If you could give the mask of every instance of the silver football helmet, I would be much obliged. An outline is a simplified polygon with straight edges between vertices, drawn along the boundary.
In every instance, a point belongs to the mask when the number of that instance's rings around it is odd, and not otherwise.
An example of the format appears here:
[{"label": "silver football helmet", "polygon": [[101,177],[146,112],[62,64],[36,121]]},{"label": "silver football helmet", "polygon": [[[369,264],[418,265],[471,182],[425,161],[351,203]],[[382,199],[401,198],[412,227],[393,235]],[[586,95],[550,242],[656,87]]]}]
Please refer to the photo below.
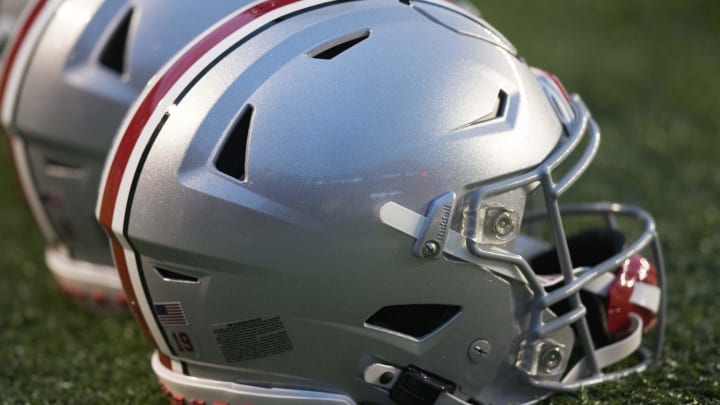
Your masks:
[{"label": "silver football helmet", "polygon": [[167,60],[190,40],[238,6],[237,2],[198,2],[191,0],[156,1],[136,0],[38,0],[30,3],[18,27],[17,35],[7,49],[1,90],[2,123],[9,136],[18,176],[28,204],[47,242],[46,261],[64,291],[79,298],[90,298],[102,304],[124,304],[121,283],[114,268],[107,238],[93,215],[102,165],[125,112],[150,78]]},{"label": "silver football helmet", "polygon": [[[96,214],[110,234],[119,271],[130,281],[128,293],[141,324],[157,349],[151,364],[165,391],[177,403],[328,404],[463,404],[532,402],[558,391],[572,390],[644,369],[661,351],[665,299],[662,259],[652,218],[640,209],[617,204],[559,205],[558,199],[580,178],[598,150],[599,130],[579,96],[569,96],[553,75],[527,66],[510,43],[486,23],[441,0],[394,1],[264,0],[238,10],[191,43],[154,78],[129,111],[106,162]],[[656,323],[653,340],[642,337]]]}]

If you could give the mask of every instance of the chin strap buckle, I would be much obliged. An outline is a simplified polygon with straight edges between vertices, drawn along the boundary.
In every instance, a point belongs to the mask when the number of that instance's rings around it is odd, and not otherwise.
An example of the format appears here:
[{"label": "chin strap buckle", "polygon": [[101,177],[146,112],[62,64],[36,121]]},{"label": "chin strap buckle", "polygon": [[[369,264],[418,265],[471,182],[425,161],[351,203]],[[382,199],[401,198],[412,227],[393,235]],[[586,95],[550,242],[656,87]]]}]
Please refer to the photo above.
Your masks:
[{"label": "chin strap buckle", "polygon": [[376,363],[367,367],[364,374],[365,381],[371,384],[380,386],[390,390],[389,396],[396,403],[400,405],[437,405],[468,404],[451,394],[458,388],[456,384],[447,380],[424,371],[414,366],[409,366],[403,369],[384,364]]},{"label": "chin strap buckle", "polygon": [[442,394],[446,392],[454,392],[456,388],[455,384],[436,376],[430,374],[420,369],[413,366],[409,366],[402,370],[390,392],[390,398],[397,403],[401,405],[434,405]]}]

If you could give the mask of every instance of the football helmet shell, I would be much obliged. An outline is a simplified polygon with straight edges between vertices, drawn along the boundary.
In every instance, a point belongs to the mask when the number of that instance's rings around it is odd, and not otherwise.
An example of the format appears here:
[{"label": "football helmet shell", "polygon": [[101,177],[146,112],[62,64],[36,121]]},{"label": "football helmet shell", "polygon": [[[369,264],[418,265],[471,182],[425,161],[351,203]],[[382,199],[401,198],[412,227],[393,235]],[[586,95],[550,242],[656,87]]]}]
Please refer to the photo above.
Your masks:
[{"label": "football helmet shell", "polygon": [[173,1],[171,6],[162,1],[122,0],[39,0],[29,3],[15,36],[6,53],[1,93],[2,123],[9,137],[16,169],[26,200],[47,243],[46,261],[63,290],[74,296],[90,298],[102,304],[124,303],[121,285],[114,267],[106,235],[93,216],[102,165],[124,113],[152,75],[176,52],[197,35],[238,6],[238,2],[214,2],[200,6],[195,0]]},{"label": "football helmet shell", "polygon": [[[485,22],[446,3],[427,0],[406,3],[384,1],[270,0],[256,2],[228,16],[181,51],[147,86],[125,118],[106,163],[96,214],[111,236],[113,252],[128,295],[144,330],[158,350],[151,363],[166,392],[175,399],[216,402],[366,404],[446,404],[532,402],[559,390],[573,390],[643,369],[659,353],[664,315],[663,266],[652,217],[636,208],[613,204],[593,204],[561,208],[557,199],[579,178],[597,152],[600,131],[579,97],[568,95],[552,75],[529,68],[506,40]],[[602,279],[640,251],[654,255],[657,278],[644,284],[633,303],[653,313],[660,327],[652,354],[641,346],[643,319],[630,312],[623,336],[596,346],[603,339],[590,328],[592,312],[601,318],[608,307],[591,308],[579,295],[607,296],[615,279]],[[608,223],[608,245],[617,245],[616,217],[629,217],[641,225],[639,237],[590,263],[575,265],[575,252],[588,238],[565,237],[564,220],[582,215],[599,216]],[[548,222],[554,247],[519,231],[537,221]],[[603,369],[638,351],[642,361],[615,373]],[[557,263],[542,271],[529,260],[548,249]],[[542,195],[545,209],[525,212],[527,196]],[[556,182],[553,177],[577,149],[581,156]],[[579,348],[585,357],[571,363],[572,349]]]}]

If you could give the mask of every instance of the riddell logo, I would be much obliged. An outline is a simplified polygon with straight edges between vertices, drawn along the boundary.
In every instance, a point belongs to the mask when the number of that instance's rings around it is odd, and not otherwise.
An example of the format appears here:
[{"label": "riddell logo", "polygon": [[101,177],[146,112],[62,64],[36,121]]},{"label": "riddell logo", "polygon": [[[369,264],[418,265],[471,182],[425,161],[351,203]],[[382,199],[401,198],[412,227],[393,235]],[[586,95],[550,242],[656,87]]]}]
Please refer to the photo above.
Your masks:
[{"label": "riddell logo", "polygon": [[448,228],[452,210],[452,204],[444,204],[442,207],[442,212],[439,226],[439,230],[436,236],[436,241],[441,242],[445,240],[447,236]]}]

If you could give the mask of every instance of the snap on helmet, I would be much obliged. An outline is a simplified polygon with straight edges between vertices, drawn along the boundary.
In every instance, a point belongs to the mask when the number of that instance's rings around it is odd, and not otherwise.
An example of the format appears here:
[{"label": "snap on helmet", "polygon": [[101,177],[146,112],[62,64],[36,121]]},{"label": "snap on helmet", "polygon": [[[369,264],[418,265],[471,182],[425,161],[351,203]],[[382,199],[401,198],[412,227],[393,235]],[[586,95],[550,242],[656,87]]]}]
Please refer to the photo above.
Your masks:
[{"label": "snap on helmet", "polygon": [[[640,371],[659,355],[664,320],[664,283],[662,258],[652,217],[636,207],[602,203],[560,206],[559,199],[580,178],[598,150],[599,130],[579,96],[568,94],[553,75],[527,66],[510,43],[485,22],[447,3],[428,0],[409,2],[388,1],[270,0],[255,2],[225,18],[186,47],[149,84],[127,114],[106,163],[96,214],[111,236],[114,255],[134,312],[157,350],[151,363],[166,393],[177,403],[328,404],[463,404],[528,402]],[[607,368],[635,353],[640,357],[616,369]],[[652,323],[657,325],[656,339],[642,339]]]}]

